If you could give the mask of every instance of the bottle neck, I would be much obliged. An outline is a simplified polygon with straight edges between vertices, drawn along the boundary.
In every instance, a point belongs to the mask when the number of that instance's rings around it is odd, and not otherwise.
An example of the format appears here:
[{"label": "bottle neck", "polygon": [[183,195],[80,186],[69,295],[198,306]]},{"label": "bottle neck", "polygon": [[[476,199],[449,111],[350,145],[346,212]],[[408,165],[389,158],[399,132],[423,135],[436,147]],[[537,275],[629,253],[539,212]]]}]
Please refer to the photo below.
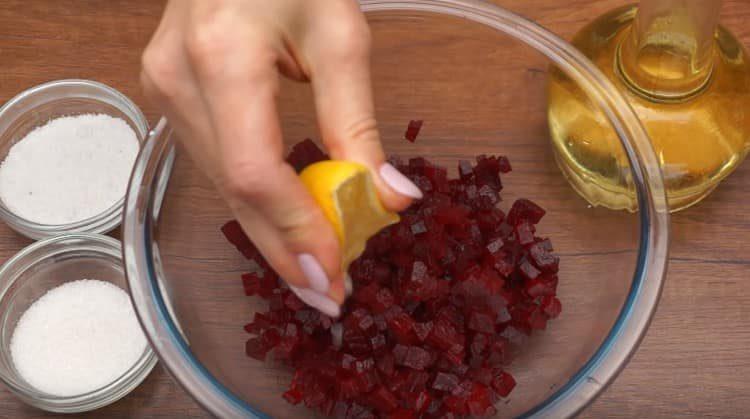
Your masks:
[{"label": "bottle neck", "polygon": [[721,0],[641,0],[635,19],[629,33],[624,37],[618,49],[617,66],[620,73],[631,88],[643,95],[656,100],[671,101],[685,99],[699,92],[709,81],[712,73],[713,61],[714,36],[718,23]]}]

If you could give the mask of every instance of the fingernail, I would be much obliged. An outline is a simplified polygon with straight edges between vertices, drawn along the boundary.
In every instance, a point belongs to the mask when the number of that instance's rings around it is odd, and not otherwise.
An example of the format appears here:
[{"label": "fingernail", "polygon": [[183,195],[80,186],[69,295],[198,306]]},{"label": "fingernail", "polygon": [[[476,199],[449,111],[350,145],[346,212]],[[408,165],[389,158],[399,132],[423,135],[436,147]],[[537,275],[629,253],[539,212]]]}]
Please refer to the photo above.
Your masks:
[{"label": "fingernail", "polygon": [[339,317],[340,313],[340,308],[338,304],[326,296],[311,289],[298,288],[290,285],[290,289],[304,302],[308,305],[333,318]]},{"label": "fingernail", "polygon": [[329,291],[330,283],[325,272],[320,264],[315,257],[309,254],[300,254],[298,257],[298,262],[309,283],[309,288],[317,292],[317,293],[325,295]]},{"label": "fingernail", "polygon": [[389,163],[385,163],[380,166],[379,173],[381,177],[392,189],[401,194],[416,199],[421,199],[423,195],[420,189],[416,185]]},{"label": "fingernail", "polygon": [[348,273],[347,275],[346,273],[344,280],[344,286],[346,298],[352,295],[353,291],[353,286],[351,278]]}]

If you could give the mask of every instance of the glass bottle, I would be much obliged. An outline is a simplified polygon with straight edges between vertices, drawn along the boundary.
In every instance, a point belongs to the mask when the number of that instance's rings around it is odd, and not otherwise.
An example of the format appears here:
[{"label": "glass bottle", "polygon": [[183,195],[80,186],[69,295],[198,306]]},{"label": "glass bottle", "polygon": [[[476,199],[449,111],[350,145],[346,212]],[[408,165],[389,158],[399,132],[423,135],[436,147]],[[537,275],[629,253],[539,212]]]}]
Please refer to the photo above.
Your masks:
[{"label": "glass bottle", "polygon": [[[629,6],[614,10],[593,21],[576,34],[572,43],[595,63],[623,92],[648,132],[662,167],[671,211],[688,208],[705,197],[743,161],[750,146],[750,67],[745,50],[733,35],[718,23],[721,2],[717,0],[642,0],[638,6]],[[617,209],[637,210],[637,205],[628,170],[629,162],[606,118],[575,84],[554,67],[550,73],[548,114],[552,139],[558,165],[573,187],[592,204]]]}]

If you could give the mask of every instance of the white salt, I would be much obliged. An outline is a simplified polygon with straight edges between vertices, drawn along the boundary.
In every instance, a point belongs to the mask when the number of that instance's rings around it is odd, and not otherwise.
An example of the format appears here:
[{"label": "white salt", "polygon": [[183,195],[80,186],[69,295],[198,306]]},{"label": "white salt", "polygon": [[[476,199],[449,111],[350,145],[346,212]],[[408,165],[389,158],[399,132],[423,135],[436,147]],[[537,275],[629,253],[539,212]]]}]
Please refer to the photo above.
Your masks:
[{"label": "white salt", "polygon": [[43,224],[58,225],[81,221],[106,211],[125,195],[128,181],[139,147],[136,134],[125,120],[102,114],[85,114],[57,118],[33,130],[21,140],[12,146],[7,156],[0,166],[0,199],[11,212],[27,220]]},{"label": "white salt", "polygon": [[103,281],[86,279],[66,283],[50,290],[31,305],[19,320],[11,338],[11,356],[17,372],[33,387],[46,393],[59,396],[73,396],[92,391],[111,383],[133,366],[146,348],[146,340],[139,325],[128,295],[116,285]]}]

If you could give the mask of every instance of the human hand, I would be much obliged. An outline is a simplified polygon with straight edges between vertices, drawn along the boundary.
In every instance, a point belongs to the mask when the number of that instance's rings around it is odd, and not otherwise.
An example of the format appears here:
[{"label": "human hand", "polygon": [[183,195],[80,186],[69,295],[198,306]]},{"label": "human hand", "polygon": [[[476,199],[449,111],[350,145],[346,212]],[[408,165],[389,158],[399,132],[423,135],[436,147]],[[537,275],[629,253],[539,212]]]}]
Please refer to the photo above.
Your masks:
[{"label": "human hand", "polygon": [[322,139],[332,158],[360,162],[371,170],[381,201],[388,210],[399,211],[408,206],[412,199],[422,197],[419,189],[385,160],[374,115],[369,63],[370,34],[367,24],[355,0],[172,0],[167,5],[160,24],[143,54],[141,79],[146,93],[163,111],[196,164],[214,183],[245,231],[271,265],[304,302],[331,316],[338,317],[345,294],[339,244],[332,227],[289,165],[285,161],[276,101],[279,85],[279,73],[292,79],[311,82]]}]

